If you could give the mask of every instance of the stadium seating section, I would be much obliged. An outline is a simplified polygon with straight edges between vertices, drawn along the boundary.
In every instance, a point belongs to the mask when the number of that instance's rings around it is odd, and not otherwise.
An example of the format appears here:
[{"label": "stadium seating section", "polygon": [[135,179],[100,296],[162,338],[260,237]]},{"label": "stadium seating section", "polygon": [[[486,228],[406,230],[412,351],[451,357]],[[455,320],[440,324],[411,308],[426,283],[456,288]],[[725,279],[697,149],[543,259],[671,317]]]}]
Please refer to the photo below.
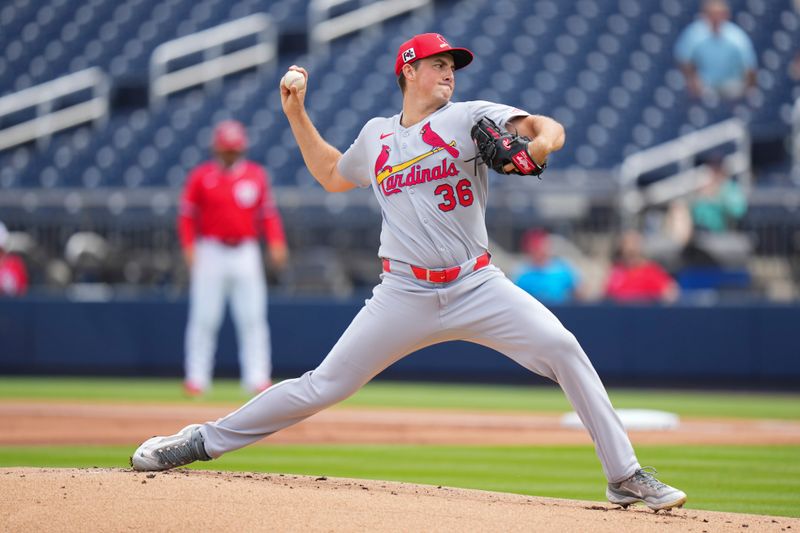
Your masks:
[{"label": "stadium seating section", "polygon": [[[187,168],[206,157],[211,124],[229,116],[246,122],[253,140],[250,156],[267,164],[277,184],[306,186],[312,183],[286,126],[276,89],[281,74],[290,63],[302,62],[312,71],[312,90],[308,105],[323,135],[341,149],[346,148],[368,116],[396,114],[400,103],[393,77],[394,50],[405,37],[416,32],[437,31],[476,52],[476,62],[458,75],[458,98],[495,100],[554,116],[568,127],[570,142],[551,165],[611,169],[630,153],[714,122],[715,110],[688,100],[671,51],[679,31],[695,17],[698,3],[675,0],[597,0],[517,2],[509,0],[437,1],[434,17],[400,16],[373,30],[337,40],[326,56],[303,55],[284,44],[276,70],[233,75],[222,83],[172,96],[165,107],[153,112],[146,107],[116,106],[109,121],[97,128],[85,127],[55,135],[49,143],[31,144],[0,153],[0,188],[19,188],[180,186]],[[297,0],[88,0],[12,0],[0,8],[0,46],[7,52],[0,59],[1,94],[14,92],[91,66],[99,66],[112,77],[112,87],[121,88],[135,81],[146,85],[150,54],[160,43],[259,11],[271,15],[284,35],[305,33],[307,3]],[[790,130],[791,103],[800,95],[787,67],[800,45],[800,22],[790,3],[765,0],[733,0],[734,20],[753,37],[759,59],[758,90],[735,111],[750,123],[754,135],[784,133]]]},{"label": "stadium seating section", "polygon": [[[112,109],[108,120],[58,133],[48,139],[0,151],[0,191],[58,192],[62,190],[101,191],[114,187],[118,192],[109,195],[105,218],[124,202],[119,192],[157,187],[175,197],[189,168],[207,157],[212,124],[231,117],[247,124],[252,145],[248,157],[267,165],[275,185],[305,191],[316,185],[306,169],[281,110],[277,88],[281,75],[293,62],[307,67],[312,75],[307,107],[324,138],[340,149],[346,149],[368,117],[395,115],[402,103],[392,72],[398,44],[417,32],[439,32],[476,53],[474,64],[457,74],[457,99],[489,99],[555,117],[567,127],[569,143],[551,158],[550,167],[578,179],[590,169],[613,181],[614,171],[627,155],[714,123],[730,111],[745,120],[756,143],[779,141],[780,149],[758,159],[762,170],[786,177],[789,161],[782,142],[791,132],[792,103],[800,97],[800,85],[790,77],[790,64],[800,49],[800,16],[790,1],[730,0],[734,20],[752,37],[758,55],[758,88],[732,109],[690,100],[673,58],[673,45],[680,31],[696,17],[700,0],[538,0],[531,2],[504,0],[437,0],[429,11],[398,16],[376,27],[335,40],[324,54],[307,50],[308,2],[299,0],[9,0],[0,5],[0,97],[91,67],[98,67],[110,76]],[[162,107],[147,107],[149,59],[158,44],[255,13],[269,14],[278,29],[279,55],[275,67],[248,71],[169,96]],[[374,280],[374,246],[379,228],[362,223],[378,216],[373,206],[360,204],[336,213],[338,233],[326,234],[327,221],[304,219],[304,226],[288,225],[298,264],[329,264],[330,247],[352,250],[343,256],[350,280],[368,285]],[[174,239],[173,214],[158,207],[165,197],[155,196],[149,223],[115,221],[117,233],[103,231],[105,222],[94,220],[92,228],[126,249],[125,280],[168,285],[182,274]],[[797,253],[800,225],[792,208],[753,208],[740,229],[770,234],[754,250],[762,256],[759,269],[771,274],[790,264],[778,257]],[[85,229],[76,197],[64,194],[64,208],[49,214],[51,227],[39,223],[43,211],[16,213],[16,228],[39,226],[38,240],[62,247],[73,232]],[[500,237],[500,246],[513,250],[529,210],[523,197],[508,207],[516,225]],[[572,238],[588,246],[600,241],[599,226]],[[102,272],[89,268],[87,280],[103,278]],[[34,279],[53,279],[51,272],[34,272]],[[704,272],[686,283],[708,282]],[[343,8],[369,3],[353,0]],[[366,241],[370,251],[354,250]],[[768,183],[762,174],[755,184]]]}]

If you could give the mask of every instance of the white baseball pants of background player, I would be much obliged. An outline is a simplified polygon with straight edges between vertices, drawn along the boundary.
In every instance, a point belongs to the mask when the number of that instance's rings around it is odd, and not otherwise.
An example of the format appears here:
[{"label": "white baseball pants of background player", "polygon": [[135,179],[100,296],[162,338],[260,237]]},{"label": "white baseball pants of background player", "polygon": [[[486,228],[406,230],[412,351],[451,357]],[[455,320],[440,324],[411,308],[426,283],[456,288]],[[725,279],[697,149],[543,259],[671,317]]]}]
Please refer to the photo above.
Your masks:
[{"label": "white baseball pants of background player", "polygon": [[255,240],[245,241],[236,246],[227,246],[212,239],[202,239],[195,245],[195,257],[191,273],[189,318],[185,338],[185,372],[186,380],[205,390],[211,385],[218,334],[224,315],[226,300],[229,300],[237,337],[242,387],[252,392],[269,381],[271,374],[270,334],[267,322],[267,291],[260,249]]},{"label": "white baseball pants of background player", "polygon": [[306,418],[326,407],[347,398],[385,368],[410,353],[430,345],[451,340],[466,340],[490,347],[504,354],[531,371],[556,381],[562,388],[592,437],[608,482],[617,482],[630,477],[639,466],[633,448],[598,376],[576,339],[547,308],[514,284],[493,264],[474,272],[471,264],[463,265],[460,278],[448,284],[437,284],[415,279],[409,270],[392,262],[391,273],[382,273],[382,282],[319,367],[296,379],[281,382],[251,400],[235,412],[201,427],[207,453],[213,458],[247,445]]}]

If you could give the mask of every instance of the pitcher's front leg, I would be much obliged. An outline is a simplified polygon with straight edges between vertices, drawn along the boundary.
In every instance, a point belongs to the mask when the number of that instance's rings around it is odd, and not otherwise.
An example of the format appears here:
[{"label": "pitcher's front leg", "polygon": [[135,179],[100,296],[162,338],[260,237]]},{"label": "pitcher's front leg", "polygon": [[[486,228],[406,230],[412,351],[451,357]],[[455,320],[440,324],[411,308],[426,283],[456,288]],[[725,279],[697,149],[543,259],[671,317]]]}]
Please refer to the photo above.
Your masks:
[{"label": "pitcher's front leg", "polygon": [[469,340],[488,346],[506,355],[524,367],[559,384],[593,439],[597,453],[609,482],[618,482],[631,476],[639,467],[632,445],[599,377],[575,336],[565,328],[549,309],[504,277],[496,277],[481,286],[476,292],[468,310],[460,310],[466,315],[470,313],[478,318],[473,328],[481,332]]}]

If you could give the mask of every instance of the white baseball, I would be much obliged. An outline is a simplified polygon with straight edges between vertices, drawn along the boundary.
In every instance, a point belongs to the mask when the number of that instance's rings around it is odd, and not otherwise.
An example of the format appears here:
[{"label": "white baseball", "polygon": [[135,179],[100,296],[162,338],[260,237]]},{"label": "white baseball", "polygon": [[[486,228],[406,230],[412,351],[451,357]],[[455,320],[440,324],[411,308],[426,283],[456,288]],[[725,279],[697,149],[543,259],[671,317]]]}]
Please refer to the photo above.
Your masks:
[{"label": "white baseball", "polygon": [[299,90],[303,88],[305,84],[305,78],[303,74],[297,71],[293,70],[288,70],[281,80],[282,85],[288,89],[294,86]]}]

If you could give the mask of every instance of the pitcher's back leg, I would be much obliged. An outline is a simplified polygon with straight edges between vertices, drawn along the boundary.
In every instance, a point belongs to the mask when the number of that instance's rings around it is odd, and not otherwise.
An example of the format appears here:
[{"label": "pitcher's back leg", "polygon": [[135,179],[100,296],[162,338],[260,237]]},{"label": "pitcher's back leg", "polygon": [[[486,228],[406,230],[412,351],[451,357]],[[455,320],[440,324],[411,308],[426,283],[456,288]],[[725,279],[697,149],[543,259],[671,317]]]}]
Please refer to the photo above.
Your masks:
[{"label": "pitcher's back leg", "polygon": [[308,372],[298,378],[282,381],[255,397],[238,410],[212,423],[205,424],[202,429],[208,454],[213,457],[247,445],[286,427],[297,423],[323,409],[349,397],[386,367],[409,353],[440,340],[437,322],[432,319],[437,301],[434,294],[416,294],[389,287],[385,283],[375,288],[374,295],[361,310],[328,355],[316,369]]}]

